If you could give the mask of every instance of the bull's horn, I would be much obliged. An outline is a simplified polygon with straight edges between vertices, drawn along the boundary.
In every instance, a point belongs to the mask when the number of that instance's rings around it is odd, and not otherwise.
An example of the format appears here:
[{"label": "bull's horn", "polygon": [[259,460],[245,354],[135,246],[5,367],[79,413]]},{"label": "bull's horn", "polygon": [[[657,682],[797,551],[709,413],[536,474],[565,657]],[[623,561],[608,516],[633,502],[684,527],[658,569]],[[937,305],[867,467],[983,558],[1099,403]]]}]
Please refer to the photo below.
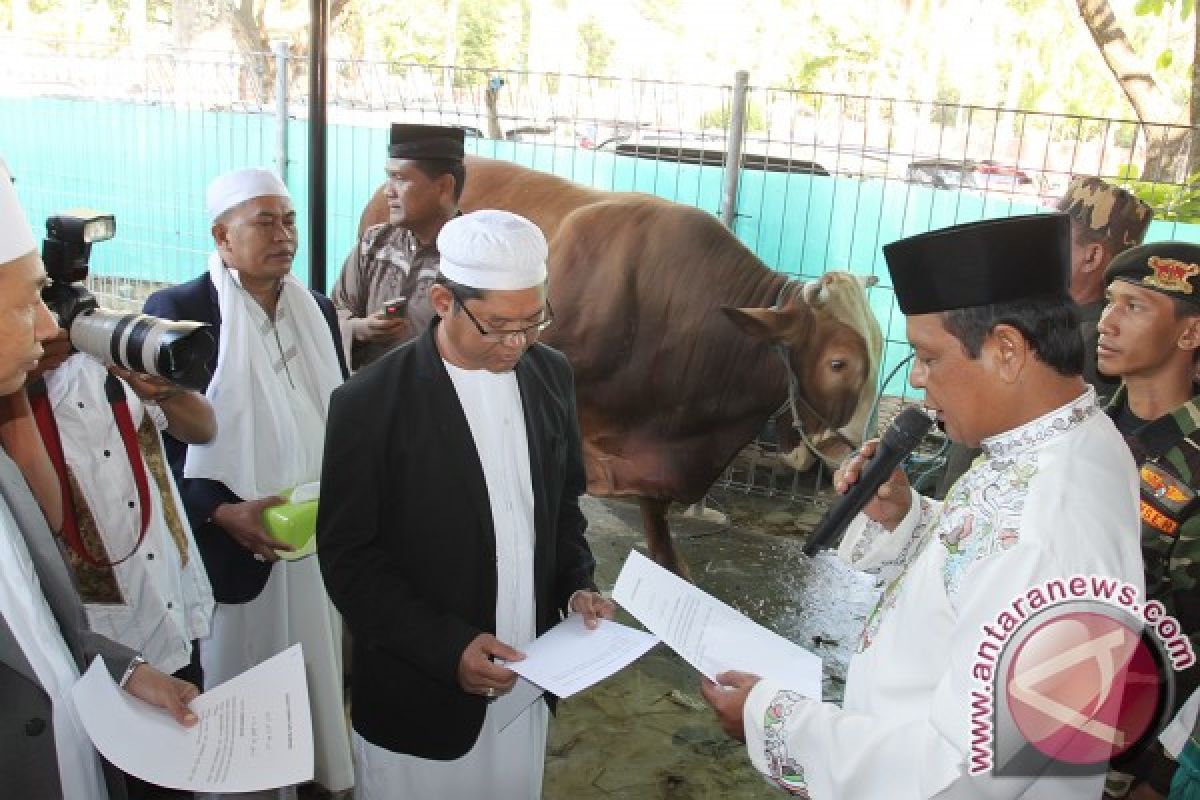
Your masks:
[{"label": "bull's horn", "polygon": [[863,288],[866,289],[876,286],[878,283],[878,276],[871,274],[873,275],[861,276],[855,276],[858,277]]},{"label": "bull's horn", "polygon": [[827,284],[822,283],[814,299],[813,305],[817,308],[822,308],[830,301],[830,292]]}]

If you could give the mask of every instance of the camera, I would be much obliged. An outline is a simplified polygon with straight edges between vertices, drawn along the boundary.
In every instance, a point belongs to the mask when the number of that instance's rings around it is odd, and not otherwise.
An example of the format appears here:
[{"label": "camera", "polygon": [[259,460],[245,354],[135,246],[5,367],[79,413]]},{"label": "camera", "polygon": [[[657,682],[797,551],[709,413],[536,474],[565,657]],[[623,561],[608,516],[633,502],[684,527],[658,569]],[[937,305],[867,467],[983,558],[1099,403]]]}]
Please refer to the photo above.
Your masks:
[{"label": "camera", "polygon": [[118,312],[101,308],[95,297],[82,283],[88,276],[88,262],[92,243],[112,239],[117,231],[114,215],[83,209],[75,209],[47,218],[47,234],[43,243],[42,258],[52,283],[43,292],[43,300],[68,332],[73,347],[107,364],[120,366],[135,372],[158,376],[190,389],[202,389],[208,378],[208,362],[215,350],[215,340],[207,324],[164,320],[143,314]]}]

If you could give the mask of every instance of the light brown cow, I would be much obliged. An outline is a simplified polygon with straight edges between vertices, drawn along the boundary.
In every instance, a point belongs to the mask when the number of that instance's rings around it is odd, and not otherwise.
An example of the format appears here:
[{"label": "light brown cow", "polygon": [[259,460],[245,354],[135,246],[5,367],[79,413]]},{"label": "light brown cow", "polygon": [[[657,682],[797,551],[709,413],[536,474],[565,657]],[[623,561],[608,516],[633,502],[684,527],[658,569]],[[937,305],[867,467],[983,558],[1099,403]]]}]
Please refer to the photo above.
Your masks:
[{"label": "light brown cow", "polygon": [[[805,430],[812,435],[846,425],[874,392],[881,337],[860,281],[847,273],[830,273],[804,285],[770,269],[707,212],[647,195],[598,191],[506,162],[469,157],[462,209],[499,208],[523,215],[539,226],[549,239],[550,298],[556,318],[542,340],[566,353],[574,368],[589,492],[599,496],[634,496],[640,501],[649,549],[656,561],[677,572],[686,572],[670,540],[666,514],[670,501],[697,502],[744,445],[752,439],[789,396],[789,371],[797,380],[797,408]],[[363,214],[360,230],[387,220],[386,200],[378,190]],[[845,324],[829,309],[862,308],[854,324]]]}]

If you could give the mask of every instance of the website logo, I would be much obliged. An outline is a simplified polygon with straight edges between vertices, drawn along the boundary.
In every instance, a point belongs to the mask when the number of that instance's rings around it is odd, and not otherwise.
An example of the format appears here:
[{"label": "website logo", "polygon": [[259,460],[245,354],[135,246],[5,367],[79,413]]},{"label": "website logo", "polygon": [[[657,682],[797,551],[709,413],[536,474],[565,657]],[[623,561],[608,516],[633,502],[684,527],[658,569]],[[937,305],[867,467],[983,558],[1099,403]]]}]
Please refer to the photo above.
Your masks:
[{"label": "website logo", "polygon": [[1173,673],[1196,662],[1189,640],[1157,601],[1139,605],[1136,587],[1107,577],[1075,576],[1030,589],[985,626],[972,668],[970,773],[1003,775],[1092,774],[1106,771],[1110,759],[1150,743],[1167,723],[1174,687]]}]

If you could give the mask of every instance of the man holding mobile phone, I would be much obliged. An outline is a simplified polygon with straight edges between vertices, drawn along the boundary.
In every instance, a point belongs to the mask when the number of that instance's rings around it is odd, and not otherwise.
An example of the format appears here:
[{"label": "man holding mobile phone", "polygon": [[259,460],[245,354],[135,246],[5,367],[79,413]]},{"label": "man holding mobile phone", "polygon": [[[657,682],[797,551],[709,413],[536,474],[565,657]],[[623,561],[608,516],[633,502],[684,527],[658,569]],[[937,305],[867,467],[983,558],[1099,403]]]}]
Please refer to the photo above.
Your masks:
[{"label": "man holding mobile phone", "polygon": [[363,367],[398,345],[422,333],[435,315],[428,295],[441,263],[435,240],[445,223],[459,214],[458,203],[465,182],[463,136],[462,128],[396,123],[391,128],[386,189],[389,211],[389,222],[366,229],[347,258],[331,296],[339,318],[344,346],[354,370]]}]

